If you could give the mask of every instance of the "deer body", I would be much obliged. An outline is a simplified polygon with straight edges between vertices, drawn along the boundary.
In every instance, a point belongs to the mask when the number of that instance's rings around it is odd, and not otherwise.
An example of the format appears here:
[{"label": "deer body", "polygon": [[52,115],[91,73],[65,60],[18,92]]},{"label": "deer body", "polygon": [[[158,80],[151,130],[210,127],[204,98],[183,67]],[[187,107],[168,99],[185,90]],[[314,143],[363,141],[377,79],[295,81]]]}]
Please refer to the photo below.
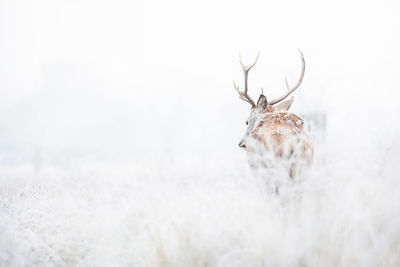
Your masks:
[{"label": "deer body", "polygon": [[279,111],[280,112],[269,112],[260,116],[253,129],[248,137],[253,140],[242,140],[249,145],[244,147],[247,151],[249,164],[252,169],[257,171],[261,168],[267,168],[274,167],[278,164],[287,168],[289,172],[289,176],[293,178],[306,166],[308,166],[312,163],[313,149],[310,137],[305,131],[303,119],[292,113]]},{"label": "deer body", "polygon": [[304,127],[304,122],[302,118],[288,111],[294,99],[293,96],[285,101],[281,102],[291,93],[298,88],[302,81],[305,69],[305,63],[302,53],[300,52],[303,65],[302,73],[298,82],[294,88],[290,89],[287,82],[288,92],[280,98],[270,101],[261,93],[256,105],[247,93],[247,84],[248,72],[257,62],[258,56],[253,64],[249,66],[245,66],[240,59],[245,76],[245,91],[240,91],[238,86],[234,85],[241,99],[251,104],[251,108],[250,115],[246,121],[247,129],[245,134],[238,144],[247,151],[249,164],[255,172],[267,168],[272,168],[278,165],[283,166],[287,169],[289,176],[294,179],[304,167],[311,165],[313,156],[313,148],[311,140]]}]

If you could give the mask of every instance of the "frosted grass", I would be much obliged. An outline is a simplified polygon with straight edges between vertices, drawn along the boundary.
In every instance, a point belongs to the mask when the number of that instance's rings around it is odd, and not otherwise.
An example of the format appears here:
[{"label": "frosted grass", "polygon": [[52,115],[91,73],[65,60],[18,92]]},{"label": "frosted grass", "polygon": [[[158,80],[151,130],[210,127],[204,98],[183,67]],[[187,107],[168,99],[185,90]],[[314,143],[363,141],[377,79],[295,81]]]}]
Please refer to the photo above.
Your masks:
[{"label": "frosted grass", "polygon": [[[400,220],[399,183],[397,177],[390,169],[374,168],[374,158],[363,157],[361,165],[370,167],[359,168],[355,160],[333,160],[334,150],[330,151],[327,143],[321,143],[323,150],[319,149],[314,167],[301,182],[285,186],[278,197],[268,192],[264,179],[253,177],[245,163],[232,161],[237,165],[231,166],[223,162],[205,162],[200,166],[199,159],[181,160],[179,165],[169,162],[146,162],[103,164],[89,164],[75,173],[67,169],[46,167],[36,174],[27,167],[24,171],[18,167],[2,169],[0,228],[2,233],[0,260],[4,266],[108,266],[112,265],[125,266],[398,266],[400,262]],[[27,176],[32,176],[31,182],[26,184]],[[18,179],[25,181],[18,184]]]}]

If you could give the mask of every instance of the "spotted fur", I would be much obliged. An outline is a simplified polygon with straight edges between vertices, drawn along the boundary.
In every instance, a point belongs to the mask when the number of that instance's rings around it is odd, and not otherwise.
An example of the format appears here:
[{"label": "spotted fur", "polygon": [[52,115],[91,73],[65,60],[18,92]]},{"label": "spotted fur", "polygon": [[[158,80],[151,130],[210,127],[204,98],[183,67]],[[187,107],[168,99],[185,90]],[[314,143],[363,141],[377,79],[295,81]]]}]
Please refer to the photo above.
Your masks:
[{"label": "spotted fur", "polygon": [[[268,153],[272,153],[276,158],[282,162],[288,163],[288,173],[293,180],[305,166],[311,165],[313,158],[313,148],[311,139],[304,127],[304,120],[298,116],[287,111],[279,111],[274,107],[268,105],[262,110],[253,109],[250,117],[257,116],[253,126],[249,126],[249,133],[246,142],[247,146],[245,148],[248,153],[248,157],[251,168],[259,170],[259,168],[270,167],[267,163],[262,161],[263,154]],[[253,145],[248,139],[256,141]]]},{"label": "spotted fur", "polygon": [[298,171],[297,165],[299,165],[299,160],[308,165],[312,164],[313,154],[313,149],[309,135],[306,132],[304,128],[304,123],[303,119],[293,113],[285,112],[267,112],[261,116],[256,125],[251,133],[252,138],[262,143],[267,151],[273,151],[277,157],[283,158],[288,160],[292,158],[292,163],[290,167],[290,177],[293,179]]}]

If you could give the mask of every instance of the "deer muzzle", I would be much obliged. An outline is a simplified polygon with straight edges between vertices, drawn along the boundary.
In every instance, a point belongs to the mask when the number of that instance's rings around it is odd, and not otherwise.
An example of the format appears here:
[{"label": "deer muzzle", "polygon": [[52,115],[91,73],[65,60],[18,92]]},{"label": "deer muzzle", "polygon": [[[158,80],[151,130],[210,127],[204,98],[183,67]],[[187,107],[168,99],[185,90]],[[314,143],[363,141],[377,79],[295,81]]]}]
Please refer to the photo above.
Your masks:
[{"label": "deer muzzle", "polygon": [[244,139],[240,140],[239,144],[237,145],[242,148],[246,148],[246,145],[244,140],[242,140]]}]

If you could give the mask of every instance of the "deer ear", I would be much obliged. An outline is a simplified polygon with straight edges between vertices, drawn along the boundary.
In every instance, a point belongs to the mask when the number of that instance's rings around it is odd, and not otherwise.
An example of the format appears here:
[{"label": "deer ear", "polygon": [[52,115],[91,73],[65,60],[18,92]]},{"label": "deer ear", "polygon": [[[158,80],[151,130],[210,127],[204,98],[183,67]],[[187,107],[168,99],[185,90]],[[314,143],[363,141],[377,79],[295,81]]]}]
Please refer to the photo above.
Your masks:
[{"label": "deer ear", "polygon": [[288,99],[289,100],[284,101],[279,104],[275,106],[275,110],[279,111],[280,110],[285,110],[285,111],[289,110],[290,107],[294,100],[294,97],[293,96]]},{"label": "deer ear", "polygon": [[266,109],[268,102],[267,103],[267,98],[262,94],[261,94],[257,102],[257,109],[264,110]]}]

